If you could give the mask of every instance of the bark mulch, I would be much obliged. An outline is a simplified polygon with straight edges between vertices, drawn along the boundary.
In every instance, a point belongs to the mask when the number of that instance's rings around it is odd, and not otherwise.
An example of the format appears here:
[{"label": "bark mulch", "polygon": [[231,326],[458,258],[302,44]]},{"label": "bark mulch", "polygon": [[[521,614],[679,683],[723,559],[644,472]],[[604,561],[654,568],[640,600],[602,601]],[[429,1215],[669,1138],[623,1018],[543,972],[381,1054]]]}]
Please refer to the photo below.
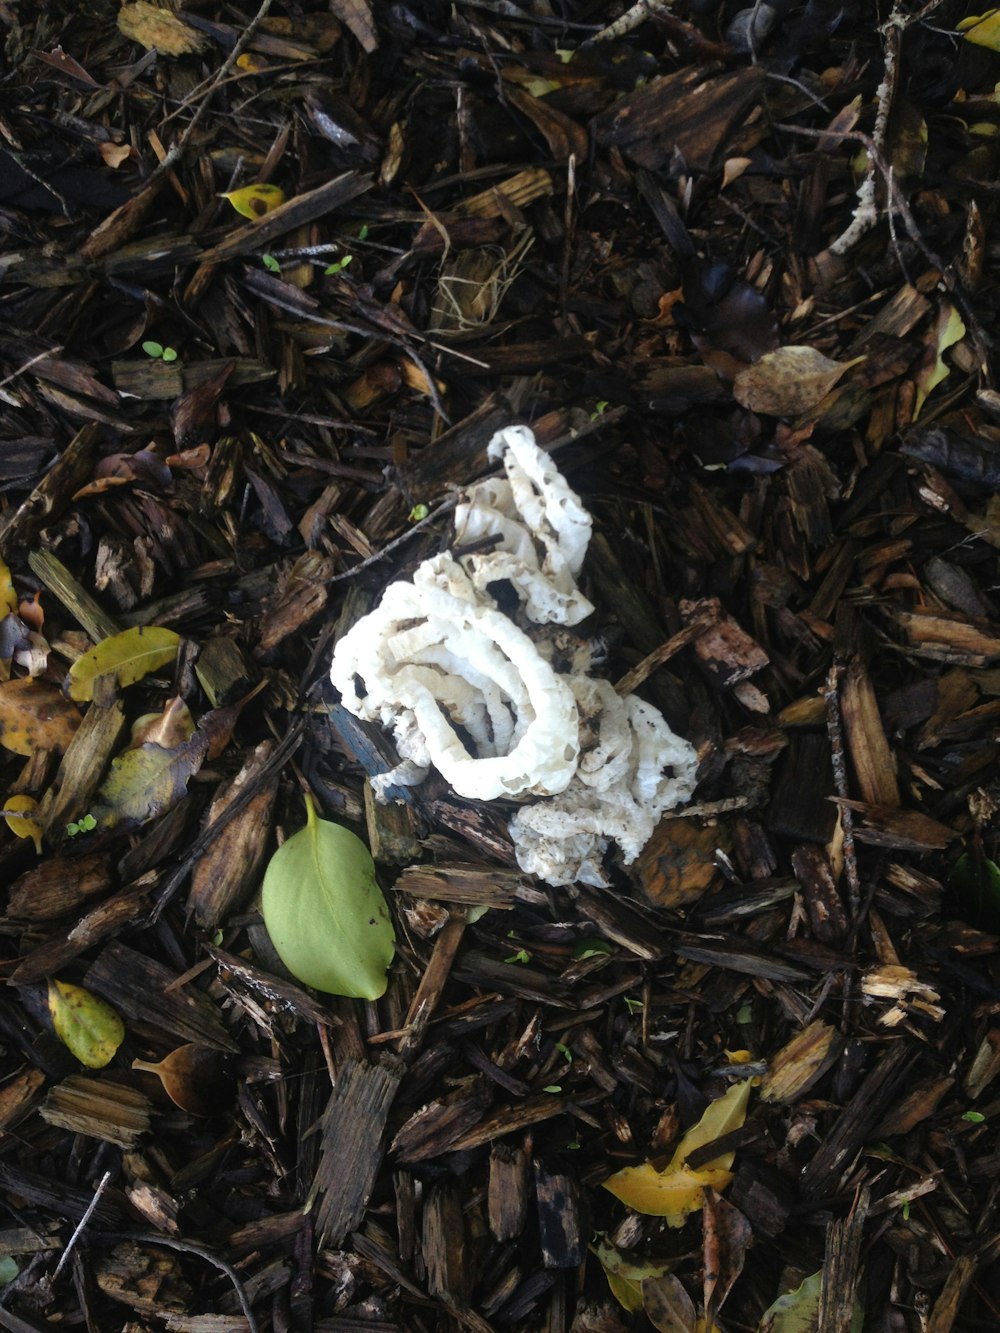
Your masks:
[{"label": "bark mulch", "polygon": [[[650,1320],[664,1333],[759,1330],[973,1333],[1000,1323],[997,1214],[1000,620],[1000,396],[993,387],[1000,41],[988,21],[960,36],[966,5],[641,0],[634,8],[542,0],[313,0],[37,5],[0,0],[0,531],[2,791],[11,832],[0,841],[0,1328],[365,1333],[454,1329],[609,1333]],[[394,762],[387,738],[344,713],[325,678],[333,643],[390,582],[448,543],[455,492],[491,468],[484,449],[495,429],[529,423],[596,520],[584,581],[610,679],[640,691],[699,749],[696,801],[662,822],[636,865],[608,864],[612,887],[552,889],[517,871],[501,807],[464,801],[433,779],[401,806],[375,806],[364,780]],[[257,896],[266,859],[304,823],[302,793],[371,843],[398,931],[387,994],[373,1003],[314,993],[287,976],[262,926]],[[733,1163],[680,1228],[625,1208],[601,1184],[622,1166],[664,1162],[713,1099],[753,1078],[747,1119],[692,1156],[690,1167]],[[122,1018],[125,1039],[104,1067],[85,1068],[53,1029],[54,983],[104,998]],[[137,627],[178,633],[180,649],[135,683],[105,671],[67,698],[66,675],[97,643]],[[767,1309],[808,1279],[795,1325]]]}]

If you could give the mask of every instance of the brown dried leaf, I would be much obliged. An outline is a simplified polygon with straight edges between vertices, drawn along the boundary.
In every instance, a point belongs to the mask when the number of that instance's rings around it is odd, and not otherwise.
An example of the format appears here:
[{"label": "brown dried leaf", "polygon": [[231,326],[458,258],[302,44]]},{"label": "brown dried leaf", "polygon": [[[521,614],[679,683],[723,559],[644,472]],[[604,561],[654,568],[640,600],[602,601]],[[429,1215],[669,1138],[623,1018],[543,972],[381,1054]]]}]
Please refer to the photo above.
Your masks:
[{"label": "brown dried leaf", "polygon": [[739,1209],[709,1188],[705,1190],[703,1212],[703,1252],[705,1324],[709,1331],[715,1326],[715,1317],[742,1271],[753,1234],[749,1221]]},{"label": "brown dried leaf", "polygon": [[37,750],[44,749],[64,753],[81,723],[81,715],[74,703],[67,699],[56,686],[25,677],[0,683],[0,742],[7,750],[30,758]]},{"label": "brown dried leaf", "polygon": [[765,354],[757,362],[738,373],[733,384],[734,398],[744,407],[751,411],[785,417],[794,417],[816,406],[850,367],[865,358],[857,358],[848,362],[833,361],[811,347],[790,345]]}]

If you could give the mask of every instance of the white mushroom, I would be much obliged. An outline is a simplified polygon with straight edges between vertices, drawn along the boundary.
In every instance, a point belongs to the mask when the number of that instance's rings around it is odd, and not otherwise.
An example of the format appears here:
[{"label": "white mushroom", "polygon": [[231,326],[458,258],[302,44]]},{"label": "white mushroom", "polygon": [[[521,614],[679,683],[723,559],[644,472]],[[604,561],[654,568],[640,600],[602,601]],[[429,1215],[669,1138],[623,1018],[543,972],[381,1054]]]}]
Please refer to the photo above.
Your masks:
[{"label": "white mushroom", "polygon": [[[330,674],[347,710],[392,729],[401,763],[375,780],[376,790],[419,783],[434,766],[459,795],[471,799],[542,797],[516,811],[509,826],[520,866],[552,883],[605,883],[601,859],[614,842],[627,863],[635,859],[663,812],[689,798],[695,786],[696,754],[689,743],[674,734],[656,708],[632,695],[621,698],[607,681],[589,675],[590,658],[581,641],[570,671],[557,671],[552,633],[531,626],[576,624],[594,609],[576,585],[591,531],[591,516],[525,427],[510,427],[494,436],[489,455],[503,459],[506,476],[477,483],[455,511],[459,546],[492,540],[490,548],[454,557],[446,553],[422,562],[411,579],[390,584],[377,608],[358,622],[336,645]],[[518,623],[499,609],[489,586],[506,579],[519,597]]]}]

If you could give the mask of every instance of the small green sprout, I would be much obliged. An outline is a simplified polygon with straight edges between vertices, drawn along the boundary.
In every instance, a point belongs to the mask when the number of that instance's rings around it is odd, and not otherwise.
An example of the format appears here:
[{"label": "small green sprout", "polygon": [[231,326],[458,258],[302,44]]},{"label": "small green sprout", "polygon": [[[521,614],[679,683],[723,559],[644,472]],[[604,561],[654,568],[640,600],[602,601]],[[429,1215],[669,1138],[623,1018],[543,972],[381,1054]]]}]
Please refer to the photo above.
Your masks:
[{"label": "small green sprout", "polygon": [[643,1001],[629,996],[624,996],[623,999],[625,1004],[628,1009],[630,1014],[634,1014],[644,1008]]},{"label": "small green sprout", "polygon": [[542,1090],[544,1093],[554,1094],[562,1092],[562,1086],[557,1084],[545,1085]]},{"label": "small green sprout", "polygon": [[556,1049],[568,1064],[572,1064],[573,1060],[573,1056],[571,1051],[566,1044],[559,1042],[554,1043]]},{"label": "small green sprout", "polygon": [[142,350],[153,359],[158,359],[168,363],[178,360],[178,353],[173,347],[163,345],[154,340],[148,340],[141,342]]},{"label": "small green sprout", "polygon": [[267,270],[274,273],[280,273],[281,267],[279,262],[272,254],[264,254],[262,257],[262,263]]},{"label": "small green sprout", "polygon": [[363,224],[357,234],[358,240],[365,241],[369,234],[369,228],[368,224]]},{"label": "small green sprout", "polygon": [[408,519],[412,522],[418,522],[427,518],[430,512],[428,505],[421,503],[414,505],[408,515]]},{"label": "small green sprout", "polygon": [[910,1216],[910,1200],[906,1199],[903,1203],[901,1212],[904,1221],[908,1221]]},{"label": "small green sprout", "polygon": [[607,400],[597,402],[595,410],[590,415],[591,422],[595,421],[605,413],[610,404]]},{"label": "small green sprout", "polygon": [[97,822],[93,814],[87,813],[80,820],[66,824],[66,832],[68,837],[74,837],[81,833],[85,833],[93,831],[97,826]]},{"label": "small green sprout", "polygon": [[347,254],[341,259],[327,266],[324,270],[324,276],[332,276],[340,273],[353,261],[353,255]]},{"label": "small green sprout", "polygon": [[986,1118],[983,1113],[973,1110],[969,1110],[963,1114],[962,1119],[972,1124],[980,1124],[984,1122]]},{"label": "small green sprout", "polygon": [[531,955],[529,951],[522,947],[513,954],[503,960],[507,963],[512,963],[527,964],[531,959]]}]

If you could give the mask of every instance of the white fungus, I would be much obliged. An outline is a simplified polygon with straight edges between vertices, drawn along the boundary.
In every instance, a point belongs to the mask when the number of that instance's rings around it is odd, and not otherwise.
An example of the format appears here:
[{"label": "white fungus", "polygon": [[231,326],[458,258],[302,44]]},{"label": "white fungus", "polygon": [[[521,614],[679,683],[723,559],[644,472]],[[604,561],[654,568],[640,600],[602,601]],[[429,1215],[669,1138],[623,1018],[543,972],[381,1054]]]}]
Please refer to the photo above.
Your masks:
[{"label": "white fungus", "polygon": [[[456,509],[456,554],[443,554],[422,562],[410,581],[397,581],[386,588],[380,604],[337,642],[330,675],[348,711],[392,730],[401,763],[373,781],[376,791],[419,783],[435,767],[458,794],[469,799],[540,798],[519,806],[509,825],[519,865],[553,884],[606,882],[601,859],[613,841],[628,864],[637,857],[663,812],[690,798],[696,781],[696,754],[689,742],[675,735],[657,709],[633,695],[619,696],[608,682],[590,674],[590,653],[583,641],[575,641],[569,670],[556,670],[552,625],[576,625],[594,610],[576,585],[591,533],[591,517],[528,429],[517,425],[498,432],[489,445],[490,457],[502,460],[506,476],[476,483]],[[519,605],[513,617],[500,610],[490,589],[501,583],[512,588]]]}]

